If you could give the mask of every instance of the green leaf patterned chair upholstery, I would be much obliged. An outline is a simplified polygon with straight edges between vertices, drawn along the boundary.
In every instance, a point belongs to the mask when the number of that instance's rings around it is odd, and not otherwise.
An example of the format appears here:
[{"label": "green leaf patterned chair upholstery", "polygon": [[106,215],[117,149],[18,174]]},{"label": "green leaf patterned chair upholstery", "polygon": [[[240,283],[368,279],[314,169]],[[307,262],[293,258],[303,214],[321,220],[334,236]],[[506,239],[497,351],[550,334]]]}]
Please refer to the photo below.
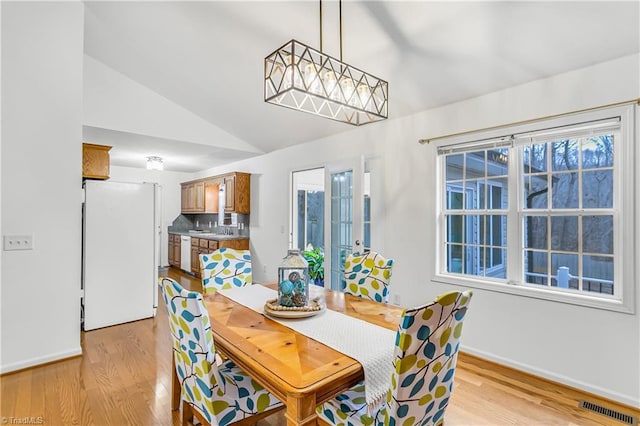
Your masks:
[{"label": "green leaf patterned chair upholstery", "polygon": [[190,422],[194,415],[204,424],[218,425],[222,426],[244,420],[255,421],[283,408],[282,404],[259,384],[253,380],[229,360],[218,366],[215,361],[216,353],[208,314],[201,293],[187,291],[171,278],[163,278],[161,284],[163,297],[168,312],[174,359],[177,376],[181,385],[180,397],[182,402],[183,422]]},{"label": "green leaf patterned chair upholstery", "polygon": [[399,323],[396,338],[394,354],[394,364],[395,370],[390,378],[390,386],[386,401],[369,415],[365,401],[364,386],[363,382],[317,408],[317,413],[320,418],[331,425],[347,426],[364,425],[388,426],[421,425],[443,425],[444,413],[451,396],[463,322],[472,295],[472,291],[444,293],[425,306],[404,310]]},{"label": "green leaf patterned chair upholstery", "polygon": [[249,250],[239,250],[223,247],[210,254],[200,254],[200,258],[202,274],[202,282],[204,294],[211,293],[221,289],[228,289],[234,286],[239,287],[252,284],[251,254]]},{"label": "green leaf patterned chair upholstery", "polygon": [[387,259],[380,254],[372,251],[362,254],[349,254],[345,261],[345,273],[344,271],[345,285],[344,292],[350,294],[370,299],[377,302],[388,302],[389,289],[388,289],[392,273],[393,259]]}]

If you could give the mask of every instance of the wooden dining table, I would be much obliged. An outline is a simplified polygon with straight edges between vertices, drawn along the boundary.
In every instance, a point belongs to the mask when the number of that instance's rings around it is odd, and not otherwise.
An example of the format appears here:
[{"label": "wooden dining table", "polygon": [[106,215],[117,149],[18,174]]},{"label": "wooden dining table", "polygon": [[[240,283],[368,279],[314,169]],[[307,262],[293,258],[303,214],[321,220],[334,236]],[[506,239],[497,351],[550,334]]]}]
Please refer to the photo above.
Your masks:
[{"label": "wooden dining table", "polygon": [[[264,315],[231,300],[224,296],[224,292],[217,292],[205,296],[204,301],[209,313],[216,348],[267,389],[286,405],[285,415],[288,426],[317,424],[316,407],[364,379],[363,367],[359,362],[321,343],[294,331]],[[327,308],[380,326],[395,331],[404,308],[375,302],[336,291],[324,289],[324,297]],[[267,284],[274,290],[277,284]]]}]

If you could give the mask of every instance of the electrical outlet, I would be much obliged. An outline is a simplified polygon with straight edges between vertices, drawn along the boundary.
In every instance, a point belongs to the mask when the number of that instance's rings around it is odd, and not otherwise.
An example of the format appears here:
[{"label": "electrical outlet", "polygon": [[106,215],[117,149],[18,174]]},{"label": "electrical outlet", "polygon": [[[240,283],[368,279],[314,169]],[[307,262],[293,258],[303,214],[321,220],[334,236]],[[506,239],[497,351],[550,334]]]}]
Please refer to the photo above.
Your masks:
[{"label": "electrical outlet", "polygon": [[33,237],[30,235],[17,235],[15,236],[4,236],[4,251],[23,250],[33,250]]},{"label": "electrical outlet", "polygon": [[399,306],[400,304],[400,296],[398,294],[394,294],[393,297],[393,304]]},{"label": "electrical outlet", "polygon": [[267,271],[267,265],[263,265],[263,271],[266,275]]}]

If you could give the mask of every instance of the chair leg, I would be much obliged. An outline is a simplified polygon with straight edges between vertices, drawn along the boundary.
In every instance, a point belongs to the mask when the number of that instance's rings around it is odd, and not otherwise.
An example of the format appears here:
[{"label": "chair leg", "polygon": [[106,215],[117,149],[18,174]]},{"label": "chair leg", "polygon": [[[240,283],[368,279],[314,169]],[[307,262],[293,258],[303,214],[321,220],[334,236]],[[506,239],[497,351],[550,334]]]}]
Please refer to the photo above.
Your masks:
[{"label": "chair leg", "polygon": [[171,386],[171,392],[172,396],[171,403],[171,410],[173,411],[178,410],[181,398],[181,385],[177,373],[175,363],[175,357],[172,352],[171,359],[172,363],[171,370],[172,381]]},{"label": "chair leg", "polygon": [[186,402],[182,400],[182,425],[193,425],[193,412],[190,405]]}]

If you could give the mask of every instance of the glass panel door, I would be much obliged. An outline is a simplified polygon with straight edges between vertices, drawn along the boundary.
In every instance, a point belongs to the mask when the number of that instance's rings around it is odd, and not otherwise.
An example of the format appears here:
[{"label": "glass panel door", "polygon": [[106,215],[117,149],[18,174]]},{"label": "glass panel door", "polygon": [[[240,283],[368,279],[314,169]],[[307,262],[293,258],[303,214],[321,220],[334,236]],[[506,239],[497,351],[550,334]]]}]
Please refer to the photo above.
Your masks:
[{"label": "glass panel door", "polygon": [[344,265],[346,257],[349,253],[363,251],[364,210],[363,206],[364,192],[363,178],[364,162],[363,157],[329,165],[325,169],[325,215],[327,226],[325,226],[325,242],[327,242],[325,250],[325,286],[338,290],[343,290]]}]

